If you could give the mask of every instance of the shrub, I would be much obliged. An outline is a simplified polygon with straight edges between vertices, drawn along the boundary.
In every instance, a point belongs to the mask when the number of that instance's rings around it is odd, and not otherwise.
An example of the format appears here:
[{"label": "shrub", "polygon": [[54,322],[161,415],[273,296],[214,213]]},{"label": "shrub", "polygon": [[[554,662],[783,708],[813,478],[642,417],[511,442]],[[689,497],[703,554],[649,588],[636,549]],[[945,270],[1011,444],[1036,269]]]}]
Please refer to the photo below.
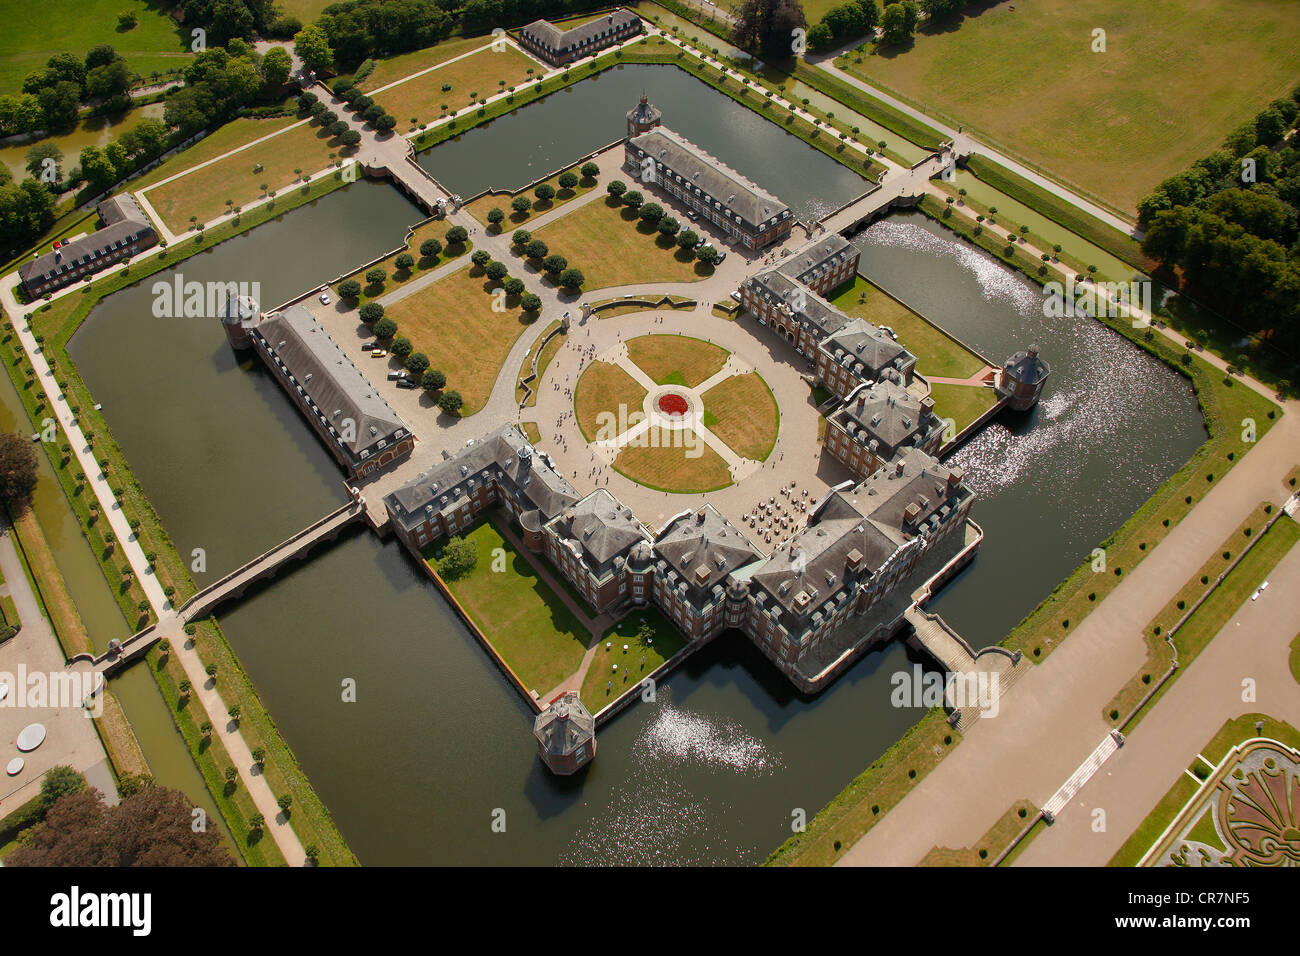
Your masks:
[{"label": "shrub", "polygon": [[506,280],[504,284],[504,288],[507,294],[513,296],[521,295],[525,291],[525,286],[523,281],[515,276]]},{"label": "shrub", "polygon": [[374,267],[365,272],[365,279],[368,285],[380,285],[384,283],[387,278],[387,271],[381,267]]},{"label": "shrub", "polygon": [[471,255],[471,262],[476,266],[484,269],[491,260],[491,253],[484,249],[477,249]]},{"label": "shrub", "polygon": [[541,309],[542,303],[540,297],[533,293],[525,293],[522,298],[520,304],[522,309],[526,312],[536,312]]},{"label": "shrub", "polygon": [[419,378],[428,369],[430,363],[428,358],[423,352],[414,352],[409,355],[404,363],[406,370]]},{"label": "shrub", "polygon": [[499,281],[505,278],[508,273],[508,268],[505,264],[498,261],[492,261],[486,267],[485,271],[488,278],[494,281]]},{"label": "shrub", "polygon": [[446,384],[446,376],[440,369],[428,369],[422,376],[420,382],[422,388],[429,391],[435,391],[444,388]]},{"label": "shrub", "polygon": [[372,330],[375,336],[380,339],[390,339],[395,336],[398,330],[398,324],[391,319],[387,318],[383,318],[373,324]]},{"label": "shrub", "polygon": [[431,238],[423,241],[420,247],[420,252],[423,257],[428,258],[433,258],[439,255],[442,250],[442,243],[435,239]]},{"label": "shrub", "polygon": [[457,225],[450,228],[445,235],[445,240],[448,245],[464,244],[468,239],[468,231],[462,226]]},{"label": "shrub", "polygon": [[439,408],[445,413],[449,415],[457,415],[463,406],[463,398],[454,389],[443,393],[438,402]]},{"label": "shrub", "polygon": [[411,354],[413,347],[411,341],[406,336],[399,336],[394,339],[389,347],[389,351],[394,355],[400,358],[404,358]]},{"label": "shrub", "polygon": [[404,272],[410,271],[414,267],[415,261],[413,256],[408,253],[402,253],[397,256],[395,260],[395,265],[398,270]]},{"label": "shrub", "polygon": [[512,244],[521,247],[526,247],[531,240],[532,236],[531,230],[523,229],[518,229],[512,235]]},{"label": "shrub", "polygon": [[557,181],[560,187],[564,189],[573,189],[577,187],[579,182],[578,176],[571,171],[561,174]]},{"label": "shrub", "polygon": [[[368,324],[377,323],[384,317],[384,307],[379,302],[368,302],[359,309],[359,316],[362,321]],[[376,334],[378,334],[378,327],[375,328]]]}]

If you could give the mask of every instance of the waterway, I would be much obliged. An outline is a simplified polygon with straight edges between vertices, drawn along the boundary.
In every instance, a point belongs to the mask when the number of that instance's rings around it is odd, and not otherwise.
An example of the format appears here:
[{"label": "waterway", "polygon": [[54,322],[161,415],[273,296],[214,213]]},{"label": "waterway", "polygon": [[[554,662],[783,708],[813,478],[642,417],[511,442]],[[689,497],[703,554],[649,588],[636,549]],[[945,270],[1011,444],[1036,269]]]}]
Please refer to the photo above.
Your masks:
[{"label": "waterway", "polygon": [[868,181],[770,121],[674,66],[649,64],[622,64],[423,152],[417,160],[450,191],[468,197],[488,188],[517,189],[626,135],[626,114],[644,92],[662,112],[664,125],[692,141],[751,180],[765,186],[802,218],[815,220],[869,189]]},{"label": "waterway", "polygon": [[[400,547],[357,530],[222,614],[223,628],[270,711],[357,855],[365,864],[756,863],[788,836],[797,811],[812,815],[916,721],[921,711],[890,706],[890,675],[913,664],[901,644],[870,655],[818,698],[804,701],[743,637],[729,634],[701,652],[661,686],[657,703],[639,703],[602,730],[598,759],[576,780],[557,780],[540,767],[529,732],[530,712]],[[976,565],[943,595],[938,608],[977,643],[998,639],[1188,456],[1203,436],[1189,391],[1178,376],[1106,331],[1081,323],[1050,328],[1024,283],[995,262],[967,260],[968,248],[914,217],[901,217],[864,233],[864,273],[996,358],[1036,339],[1056,369],[1038,413],[990,429],[961,453],[981,497],[976,513],[990,534]],[[238,365],[215,321],[155,319],[142,286],[113,296],[98,307],[69,346],[143,485],[182,553],[204,546],[211,576],[254,555],[342,501],[342,476],[286,396],[254,364]],[[262,280],[264,301],[273,303],[394,245],[416,213],[389,186],[360,183],[180,265],[187,279]],[[529,151],[531,114],[525,110],[491,124],[495,139],[478,139],[477,162],[493,185],[525,181],[574,159],[572,146]],[[719,156],[731,136],[709,106],[694,106],[697,142]],[[607,96],[618,108],[607,142],[621,131],[622,113],[640,91],[640,80]],[[622,71],[580,85],[614,88]],[[343,702],[342,683],[356,681],[356,702]],[[495,811],[505,810],[505,833],[492,829]],[[794,178],[811,191],[815,173]]]},{"label": "waterway", "polygon": [[977,560],[931,606],[975,644],[995,643],[1061,581],[1203,443],[1207,434],[1188,381],[1096,321],[1086,318],[1045,318],[1040,288],[919,213],[908,213],[877,223],[856,237],[864,275],[997,363],[1033,342],[1052,368],[1041,403],[1026,414],[1005,413],[955,453],[950,462],[963,466],[978,497],[971,514],[988,532]]},{"label": "waterway", "polygon": [[21,141],[14,139],[0,146],[0,163],[7,167],[16,182],[31,175],[26,168],[28,151],[36,144],[52,144],[63,152],[63,158],[60,165],[64,173],[78,165],[81,150],[86,146],[103,147],[147,118],[159,119],[163,116],[164,104],[160,102],[136,107],[126,112],[107,114],[78,121],[76,127],[66,132],[35,140]]}]

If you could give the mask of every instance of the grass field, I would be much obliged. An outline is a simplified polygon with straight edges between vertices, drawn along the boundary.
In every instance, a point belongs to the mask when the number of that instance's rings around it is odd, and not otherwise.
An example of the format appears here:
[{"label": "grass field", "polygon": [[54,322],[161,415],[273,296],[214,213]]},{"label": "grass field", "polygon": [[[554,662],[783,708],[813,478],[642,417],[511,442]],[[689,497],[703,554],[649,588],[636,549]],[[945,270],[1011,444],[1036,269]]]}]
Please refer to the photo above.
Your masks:
[{"label": "grass field", "polygon": [[375,68],[359,85],[363,91],[372,92],[420,71],[432,68],[447,61],[490,45],[492,39],[489,35],[476,37],[449,38],[431,47],[377,60]]},{"label": "grass field", "polygon": [[929,867],[968,867],[989,865],[1026,825],[1028,818],[1038,810],[1029,800],[1019,800],[972,846],[961,849],[934,846],[917,865]]},{"label": "grass field", "polygon": [[170,158],[150,172],[131,182],[133,191],[138,191],[191,168],[201,163],[214,159],[255,140],[271,135],[299,121],[297,117],[279,117],[267,119],[238,118],[221,126],[182,152]]},{"label": "grass field", "polygon": [[[705,278],[713,273],[712,267],[684,257],[674,244],[662,245],[653,227],[647,231],[632,210],[610,205],[607,200],[592,202],[540,229],[534,237],[547,243],[551,252],[565,256],[570,266],[582,270],[585,280],[584,289],[593,290],[645,282],[687,282]],[[578,259],[585,251],[591,258]]]},{"label": "grass field", "polygon": [[[303,176],[315,173],[329,165],[331,153],[339,153],[345,147],[315,123],[298,126],[222,160],[150,190],[147,197],[169,228],[178,234],[188,229],[190,216],[197,216],[198,222],[206,222],[227,212],[226,200],[233,200],[233,205],[245,205],[261,197],[263,183],[274,193],[292,185],[301,176],[294,171],[301,168]],[[254,171],[259,163],[262,171]]]},{"label": "grass field", "polygon": [[[600,638],[580,691],[580,698],[593,714],[612,702],[628,689],[635,686],[685,645],[687,640],[654,606],[647,606],[624,617]],[[655,629],[648,646],[641,643],[637,635],[643,621]],[[614,663],[620,667],[617,674],[612,670]],[[607,642],[612,645],[608,651],[605,646]],[[626,643],[628,651],[622,651]]]},{"label": "grass field", "polygon": [[427,354],[432,368],[441,369],[447,376],[449,389],[457,390],[464,400],[461,416],[470,416],[485,404],[502,366],[512,347],[530,321],[515,303],[503,312],[493,311],[490,289],[498,285],[485,277],[476,267],[466,267],[389,306],[385,314],[399,325],[399,334],[409,338],[415,350]]},{"label": "grass field", "polygon": [[[591,635],[491,522],[481,522],[463,537],[477,545],[479,561],[469,574],[447,583],[449,589],[496,650],[528,689],[545,694],[579,668]],[[494,573],[491,555],[500,547],[506,556],[506,572]]]},{"label": "grass field", "polygon": [[977,386],[942,384],[932,384],[931,394],[935,401],[935,414],[942,419],[951,418],[955,424],[955,433],[959,433],[968,425],[976,420],[997,402],[997,396],[993,389]]},{"label": "grass field", "polygon": [[642,416],[646,390],[622,368],[609,363],[597,361],[590,364],[579,379],[574,395],[575,414],[578,426],[588,442],[615,437],[604,433],[601,416],[606,413],[614,413],[620,425],[625,425],[629,416]]},{"label": "grass field", "polygon": [[[81,58],[93,45],[108,43],[126,58],[133,71],[148,76],[164,58],[158,54],[177,54],[177,64],[183,64],[188,56],[190,36],[157,5],[141,0],[79,0],[74,8],[53,8],[48,5],[28,2],[14,2],[4,4],[4,30],[0,31],[0,94],[19,94],[24,77],[30,72],[43,69],[49,57],[57,53],[72,52]],[[133,10],[138,16],[138,25],[129,31],[118,31],[117,14]]]},{"label": "grass field", "polygon": [[[362,292],[356,301],[358,306],[395,290],[404,284],[465,254],[472,248],[472,241],[454,245],[445,243],[445,234],[451,227],[444,220],[432,220],[416,228],[407,243],[406,249],[415,259],[415,266],[410,271],[398,271],[395,266],[395,260],[400,253],[395,253],[375,265],[343,278],[355,278],[362,286]],[[389,275],[381,287],[370,286],[365,280],[364,273],[375,267],[383,268]],[[439,255],[426,258],[419,253],[420,245],[427,239],[435,239],[443,244],[443,250]],[[337,283],[333,290],[339,299],[345,298],[338,292]]]},{"label": "grass field", "polygon": [[506,191],[489,193],[467,204],[464,209],[486,227],[490,227],[487,218],[488,211],[498,207],[507,215],[500,227],[500,232],[511,232],[588,192],[597,185],[597,180],[580,178],[578,187],[571,189],[561,188],[558,184],[558,177],[568,170],[563,170],[543,182],[555,190],[555,198],[547,202],[540,201],[532,194],[536,186],[520,192],[533,201],[533,206],[528,212],[520,213],[511,209],[511,201],[516,194]]},{"label": "grass field", "polygon": [[630,360],[659,385],[681,385],[692,388],[699,385],[723,368],[730,354],[726,349],[693,337],[676,335],[646,335],[629,340],[627,346]]},{"label": "grass field", "polygon": [[[375,101],[397,118],[400,127],[405,128],[412,118],[425,124],[444,116],[443,104],[451,111],[465,112],[476,101],[496,94],[506,87],[518,85],[528,80],[528,69],[539,69],[538,64],[509,46],[504,51],[483,50],[374,94]],[[382,74],[379,66],[363,85],[370,92],[384,85],[373,81],[374,74],[389,75],[387,70]],[[445,91],[441,88],[449,83],[451,90]],[[478,37],[479,46],[486,38]],[[391,77],[386,82],[391,82],[399,77]]]},{"label": "grass field", "polygon": [[729,377],[703,394],[705,424],[711,432],[724,442],[739,456],[756,461],[764,461],[770,454],[778,434],[780,415],[774,396],[765,381],[755,372]]},{"label": "grass field", "polygon": [[830,301],[847,315],[863,318],[879,326],[888,326],[894,330],[901,344],[917,356],[917,371],[926,376],[968,378],[986,367],[981,358],[863,277],[857,275],[854,282],[841,287]]},{"label": "grass field", "polygon": [[[634,445],[624,448],[612,464],[615,469],[630,479],[653,489],[678,493],[700,493],[719,489],[732,484],[729,469],[724,460],[689,429],[676,432],[660,429],[651,429]],[[703,452],[691,458],[690,451]]]},{"label": "grass field", "polygon": [[[952,25],[922,30],[909,48],[865,56],[849,67],[874,84],[896,92],[950,125],[959,125],[1127,212],[1159,182],[1217,147],[1229,131],[1250,118],[1270,100],[1289,93],[1297,78],[1295,51],[1300,6],[1268,0],[1179,0],[1175,3],[1139,4],[1109,0],[1044,0],[1031,4],[998,4]],[[1093,28],[1105,29],[1106,52],[1091,52]]]}]

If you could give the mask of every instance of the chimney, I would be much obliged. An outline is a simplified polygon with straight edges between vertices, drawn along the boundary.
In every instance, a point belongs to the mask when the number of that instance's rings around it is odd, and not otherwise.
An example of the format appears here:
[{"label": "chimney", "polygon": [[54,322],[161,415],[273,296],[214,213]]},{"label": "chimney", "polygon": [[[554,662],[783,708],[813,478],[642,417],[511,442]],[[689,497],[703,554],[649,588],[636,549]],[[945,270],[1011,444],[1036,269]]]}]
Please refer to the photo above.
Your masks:
[{"label": "chimney", "polygon": [[905,470],[905,461],[901,459],[896,463],[895,471],[895,475],[899,476],[903,475]]}]

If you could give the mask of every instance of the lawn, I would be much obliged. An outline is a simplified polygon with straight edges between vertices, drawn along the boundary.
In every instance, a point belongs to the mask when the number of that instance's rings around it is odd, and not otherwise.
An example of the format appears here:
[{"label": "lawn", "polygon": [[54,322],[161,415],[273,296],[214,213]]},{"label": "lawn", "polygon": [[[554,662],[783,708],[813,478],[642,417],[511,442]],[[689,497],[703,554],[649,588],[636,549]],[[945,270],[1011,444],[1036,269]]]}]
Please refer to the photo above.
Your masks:
[{"label": "lawn", "polygon": [[[622,693],[638,684],[685,645],[687,640],[656,607],[648,606],[628,614],[601,637],[580,690],[580,697],[593,715],[618,698]],[[641,643],[637,636],[643,621],[655,629],[648,646]],[[620,667],[617,674],[612,670],[614,663]],[[606,643],[612,645],[607,651]]]},{"label": "lawn", "polygon": [[415,350],[427,354],[432,368],[441,369],[447,376],[449,389],[457,390],[464,400],[461,416],[471,416],[485,404],[503,364],[518,337],[535,317],[522,312],[516,302],[503,311],[495,311],[490,290],[500,284],[487,279],[477,267],[466,267],[387,307],[385,315],[399,324],[399,334],[409,338]]},{"label": "lawn", "polygon": [[930,392],[935,402],[935,414],[942,419],[952,419],[954,423],[954,436],[996,404],[998,397],[993,389],[980,386],[973,386],[942,384],[933,384]]},{"label": "lawn", "polygon": [[586,290],[594,290],[646,282],[694,282],[712,274],[712,267],[685,257],[673,244],[665,248],[653,227],[648,231],[636,218],[636,213],[621,206],[612,206],[606,200],[592,202],[542,228],[533,236],[547,243],[552,253],[557,253],[568,259],[570,267],[578,268],[584,273]]},{"label": "lawn", "polygon": [[[343,278],[354,278],[362,284],[362,293],[355,304],[360,305],[393,291],[406,283],[463,255],[472,248],[472,242],[453,245],[445,242],[445,234],[451,226],[444,220],[431,220],[416,228],[406,245],[406,249],[415,259],[415,266],[410,271],[397,271],[394,260],[402,253],[395,253],[376,264]],[[383,268],[388,275],[382,287],[374,287],[365,282],[364,273],[375,267]],[[420,245],[427,239],[436,239],[444,245],[440,255],[426,258],[419,253]],[[334,292],[342,300],[335,285]]]},{"label": "lawn", "polygon": [[255,140],[274,134],[300,121],[298,117],[278,117],[267,119],[237,118],[221,126],[180,153],[168,159],[153,170],[131,183],[132,189],[137,192],[202,163],[216,158]]},{"label": "lawn", "polygon": [[728,350],[694,337],[675,335],[646,335],[629,340],[627,346],[630,360],[659,385],[680,385],[690,388],[698,386],[723,368],[730,354]]},{"label": "lawn", "polygon": [[[146,196],[170,229],[179,234],[188,229],[190,216],[197,216],[199,222],[207,222],[227,211],[226,200],[233,200],[233,205],[244,205],[262,197],[264,184],[273,192],[285,189],[300,178],[299,169],[307,176],[329,166],[331,154],[345,149],[340,142],[314,123],[304,124],[164,185],[151,189]],[[254,171],[259,164],[264,168]]]},{"label": "lawn", "polygon": [[611,413],[616,416],[617,427],[622,429],[631,423],[628,419],[635,415],[638,420],[642,416],[646,390],[622,368],[609,363],[597,361],[590,364],[579,379],[574,395],[575,414],[579,428],[588,442],[613,438],[617,434],[605,434],[604,417]]},{"label": "lawn", "polygon": [[[572,168],[563,170],[543,182],[555,190],[555,196],[552,200],[544,202],[536,198],[534,191],[541,183],[517,193],[506,191],[490,192],[467,204],[464,209],[484,226],[489,227],[487,215],[492,208],[500,208],[507,218],[500,224],[499,232],[511,232],[588,192],[597,185],[597,180],[579,177],[579,186],[573,189],[563,188],[558,185],[559,176],[568,171],[578,174],[578,169]],[[511,209],[511,201],[517,194],[523,194],[533,201],[533,206],[528,212],[520,213]]]},{"label": "lawn", "polygon": [[[142,0],[78,0],[75,8],[63,9],[32,2],[5,3],[5,29],[0,32],[0,94],[17,95],[27,74],[44,68],[48,58],[57,53],[72,52],[81,58],[94,45],[108,43],[126,58],[133,71],[147,76],[163,58],[160,53],[177,53],[176,65],[184,65],[188,57],[190,37],[159,5]],[[138,24],[130,31],[119,31],[117,23],[117,14],[133,10],[138,16]]]},{"label": "lawn", "polygon": [[[555,319],[537,337],[520,366],[516,379],[516,399],[520,402],[525,402],[525,388],[520,382],[532,372],[534,359],[538,354],[538,349],[542,341],[555,330],[560,327],[560,321]],[[531,406],[536,404],[536,389],[544,373],[545,369],[566,339],[564,333],[554,336],[548,341],[542,354],[537,361],[537,377],[530,385],[526,405]]]},{"label": "lawn", "polygon": [[[376,102],[397,118],[399,124],[403,126],[413,117],[419,122],[430,123],[444,115],[443,104],[451,111],[465,112],[476,101],[497,94],[507,87],[520,85],[527,80],[529,69],[539,69],[538,64],[513,48],[502,51],[483,50],[414,78],[372,94]],[[373,92],[384,84],[372,82],[375,75],[390,76],[389,83],[398,78],[378,67],[362,86]],[[479,36],[480,45],[491,41]],[[450,84],[451,89],[444,92],[443,86]]]},{"label": "lawn", "polygon": [[899,342],[917,357],[917,369],[922,375],[966,379],[985,368],[985,361],[937,327],[861,276],[856,276],[854,282],[840,287],[830,301],[847,315],[863,318],[878,326],[889,326],[897,334]]},{"label": "lawn", "polygon": [[[717,490],[732,484],[730,471],[724,460],[689,429],[678,431],[650,429],[634,444],[624,448],[613,463],[614,469],[630,479],[653,489],[675,493],[699,493]],[[692,458],[691,452],[701,452]]]},{"label": "lawn", "polygon": [[[1219,146],[1226,134],[1275,98],[1286,95],[1296,79],[1294,50],[1300,11],[1296,4],[1257,0],[1193,0],[1156,4],[1100,0],[1041,0],[1035,3],[983,7],[978,15],[919,34],[910,48],[866,56],[850,67],[872,83],[896,91],[936,117],[958,125],[1099,196],[1124,212],[1157,184]],[[1105,28],[1106,52],[1091,52],[1093,29]]]},{"label": "lawn", "polygon": [[[579,668],[591,637],[587,630],[492,523],[484,520],[463,536],[477,545],[479,560],[475,568],[464,577],[446,582],[449,589],[490,643],[526,687],[544,695]],[[492,555],[500,548],[506,556],[505,572],[494,572]]]},{"label": "lawn", "polygon": [[778,406],[768,385],[756,372],[731,376],[703,394],[705,424],[711,432],[724,442],[739,456],[755,461],[763,461],[770,455],[778,434],[780,416]]}]

